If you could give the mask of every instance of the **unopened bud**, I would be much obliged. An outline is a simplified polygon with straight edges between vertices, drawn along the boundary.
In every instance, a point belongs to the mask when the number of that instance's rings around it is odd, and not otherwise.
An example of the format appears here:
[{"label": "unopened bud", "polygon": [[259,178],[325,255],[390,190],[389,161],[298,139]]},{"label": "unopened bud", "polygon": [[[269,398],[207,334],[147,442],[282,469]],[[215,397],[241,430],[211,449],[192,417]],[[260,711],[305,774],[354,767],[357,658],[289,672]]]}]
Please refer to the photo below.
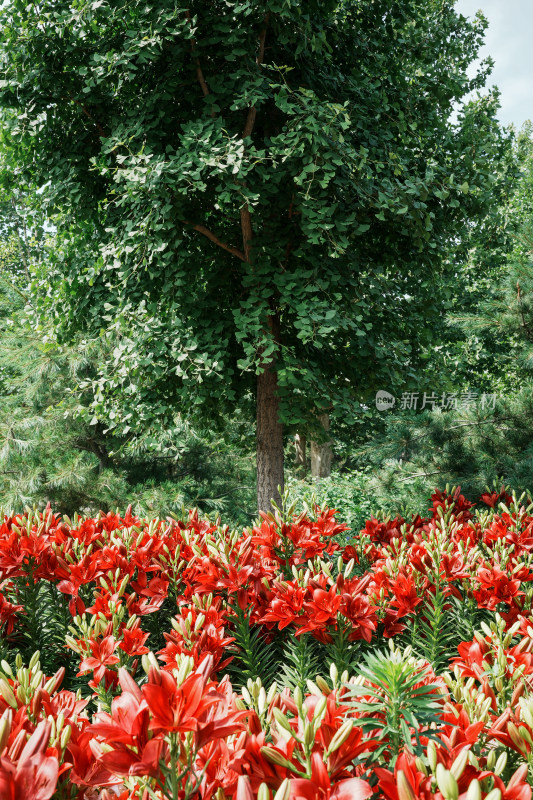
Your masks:
[{"label": "unopened bud", "polygon": [[445,800],[458,800],[459,793],[457,781],[456,780],[450,771],[446,770],[440,762],[436,769],[436,778],[439,789],[445,798]]},{"label": "unopened bud", "polygon": [[482,800],[482,795],[480,783],[478,779],[473,779],[470,783],[466,795],[466,800]]},{"label": "unopened bud", "polygon": [[336,732],[331,740],[327,751],[329,755],[333,753],[340,748],[349,737],[353,728],[353,720],[346,720]]},{"label": "unopened bud", "polygon": [[9,683],[4,679],[0,677],[0,694],[7,703],[14,709],[18,709],[18,704],[16,700],[15,695]]},{"label": "unopened bud", "polygon": [[41,688],[38,688],[35,692],[32,699],[31,704],[31,711],[34,718],[37,718],[40,714],[42,707],[42,699],[43,693]]},{"label": "unopened bud", "polygon": [[412,788],[403,771],[399,770],[396,778],[397,784],[398,796],[399,800],[415,800],[415,796]]},{"label": "unopened bud", "polygon": [[32,677],[31,680],[30,684],[30,688],[34,690],[38,688],[42,682],[43,674],[42,670],[38,669]]},{"label": "unopened bud", "polygon": [[279,727],[280,727],[292,734],[293,730],[287,717],[280,709],[274,707],[273,711],[273,715]]},{"label": "unopened bud", "polygon": [[436,769],[437,760],[436,746],[434,740],[429,740],[427,748],[427,756],[428,762],[432,772],[434,773]]},{"label": "unopened bud", "polygon": [[11,729],[12,717],[12,711],[7,708],[0,719],[0,752],[1,754],[7,744],[9,737]]},{"label": "unopened bud", "polygon": [[262,715],[265,711],[267,706],[267,696],[264,687],[261,687],[257,701],[258,714]]},{"label": "unopened bud", "polygon": [[264,756],[269,762],[285,768],[291,768],[290,762],[277,750],[272,747],[268,746],[261,747],[261,752]]},{"label": "unopened bud", "polygon": [[[258,790],[257,795],[257,800],[270,800],[270,791],[266,783],[261,783]],[[224,798],[225,796],[224,792],[223,794]]]},{"label": "unopened bud", "polygon": [[464,748],[455,759],[450,769],[450,772],[457,781],[461,777],[468,761],[468,748]]},{"label": "unopened bud", "polygon": [[80,652],[79,650],[79,646],[77,642],[74,638],[74,637],[70,635],[66,635],[65,637],[65,641],[69,648],[78,653]]},{"label": "unopened bud", "polygon": [[305,746],[310,747],[313,745],[315,738],[315,733],[313,725],[306,722],[304,725],[304,735],[303,740]]},{"label": "unopened bud", "polygon": [[71,725],[67,725],[62,732],[60,740],[60,746],[63,751],[70,740],[72,732],[72,728]]},{"label": "unopened bud", "polygon": [[518,729],[519,733],[523,740],[524,740],[531,746],[529,747],[533,747],[533,740],[529,731],[524,725],[520,725]]},{"label": "unopened bud", "polygon": [[289,800],[291,793],[291,787],[289,779],[285,778],[279,787],[274,796],[273,800]]},{"label": "unopened bud", "polygon": [[119,598],[122,597],[128,585],[129,581],[129,575],[125,575],[122,580],[121,582],[117,593]]},{"label": "unopened bud", "polygon": [[321,691],[326,695],[328,695],[331,693],[331,689],[326,681],[322,676],[318,675],[316,678],[316,684]]},{"label": "unopened bud", "polygon": [[40,657],[40,651],[35,651],[29,663],[29,670],[33,670],[36,665],[38,664]]},{"label": "unopened bud", "polygon": [[525,742],[520,734],[519,730],[513,722],[509,722],[507,726],[507,731],[513,743],[518,749],[518,750],[524,754],[527,754],[527,748]]},{"label": "unopened bud", "polygon": [[267,704],[270,705],[274,698],[277,693],[277,684],[275,681],[270,687],[268,692],[267,695]]},{"label": "unopened bud", "polygon": [[505,768],[507,761],[508,755],[506,751],[503,751],[500,755],[497,760],[493,771],[494,771],[496,775],[501,775]]},{"label": "unopened bud", "polygon": [[325,712],[327,707],[327,698],[323,696],[318,700],[315,706],[313,716],[314,721],[318,720]]},{"label": "unopened bud", "polygon": [[417,756],[415,759],[415,765],[418,771],[422,773],[427,776],[428,775],[428,771],[427,767],[421,757]]}]

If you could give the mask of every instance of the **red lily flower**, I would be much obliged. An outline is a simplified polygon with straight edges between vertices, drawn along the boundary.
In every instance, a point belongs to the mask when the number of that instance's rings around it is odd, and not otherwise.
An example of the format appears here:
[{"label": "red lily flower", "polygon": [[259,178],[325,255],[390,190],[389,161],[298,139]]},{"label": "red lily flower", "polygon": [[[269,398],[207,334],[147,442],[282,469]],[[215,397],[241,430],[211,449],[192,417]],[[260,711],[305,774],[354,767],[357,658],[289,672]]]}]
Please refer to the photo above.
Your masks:
[{"label": "red lily flower", "polygon": [[26,743],[16,765],[7,758],[0,758],[0,797],[5,800],[50,800],[56,789],[59,767],[57,755],[47,755],[48,745],[51,729],[50,722],[42,720]]},{"label": "red lily flower", "polygon": [[107,667],[119,663],[119,658],[114,653],[116,649],[116,643],[113,636],[107,636],[100,640],[90,639],[89,642],[91,649],[92,655],[86,657],[82,660],[78,676],[90,671],[94,671],[94,680],[98,685],[104,676]]}]

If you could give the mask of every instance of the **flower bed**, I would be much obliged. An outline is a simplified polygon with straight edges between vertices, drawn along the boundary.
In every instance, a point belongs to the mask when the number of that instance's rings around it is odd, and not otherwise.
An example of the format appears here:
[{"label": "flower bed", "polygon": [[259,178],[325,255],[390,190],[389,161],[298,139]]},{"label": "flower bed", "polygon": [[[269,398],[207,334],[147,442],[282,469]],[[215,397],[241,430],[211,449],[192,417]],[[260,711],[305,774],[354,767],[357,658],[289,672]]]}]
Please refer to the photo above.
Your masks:
[{"label": "flower bed", "polygon": [[215,798],[219,800],[363,800],[368,797],[392,800],[484,800],[530,800],[533,769],[533,515],[522,503],[504,493],[485,495],[476,509],[457,490],[450,496],[435,492],[428,518],[369,520],[361,533],[351,537],[330,508],[297,517],[264,515],[261,526],[238,533],[191,516],[187,521],[143,521],[128,513],[89,519],[59,519],[51,511],[6,518],[0,528],[0,796],[1,800]]}]

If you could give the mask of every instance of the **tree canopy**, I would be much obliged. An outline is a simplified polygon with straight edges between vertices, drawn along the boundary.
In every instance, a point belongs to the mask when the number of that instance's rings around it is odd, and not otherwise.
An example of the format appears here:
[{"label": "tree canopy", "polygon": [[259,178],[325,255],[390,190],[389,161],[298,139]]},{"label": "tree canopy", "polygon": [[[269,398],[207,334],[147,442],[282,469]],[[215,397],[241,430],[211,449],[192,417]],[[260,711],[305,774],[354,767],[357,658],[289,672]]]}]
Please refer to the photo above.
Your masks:
[{"label": "tree canopy", "polygon": [[63,338],[81,329],[112,344],[94,382],[94,418],[122,433],[184,412],[192,418],[226,412],[255,397],[257,415],[258,504],[265,509],[283,481],[283,427],[317,426],[317,417],[326,410],[348,422],[365,412],[362,403],[375,389],[410,379],[440,312],[439,278],[450,266],[449,252],[502,189],[492,169],[509,146],[494,117],[498,98],[491,94],[468,101],[470,93],[483,87],[490,64],[484,64],[472,79],[468,71],[482,44],[485,20],[468,21],[454,10],[453,0],[326,0],[252,0],[169,3],[44,0],[38,7],[10,0],[1,7],[0,104],[13,177],[19,175],[44,192],[61,241],[49,273],[56,329]]}]

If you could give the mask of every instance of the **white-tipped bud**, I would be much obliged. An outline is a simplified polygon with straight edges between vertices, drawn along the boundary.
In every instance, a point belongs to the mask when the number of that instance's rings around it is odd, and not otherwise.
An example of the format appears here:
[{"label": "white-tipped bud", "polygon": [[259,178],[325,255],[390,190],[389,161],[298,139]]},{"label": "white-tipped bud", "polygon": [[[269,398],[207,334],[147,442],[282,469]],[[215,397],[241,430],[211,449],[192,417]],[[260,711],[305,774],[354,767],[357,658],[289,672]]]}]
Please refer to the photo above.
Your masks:
[{"label": "white-tipped bud", "polygon": [[482,796],[481,787],[478,779],[473,779],[470,783],[467,792],[466,796],[466,800],[481,800]]}]

